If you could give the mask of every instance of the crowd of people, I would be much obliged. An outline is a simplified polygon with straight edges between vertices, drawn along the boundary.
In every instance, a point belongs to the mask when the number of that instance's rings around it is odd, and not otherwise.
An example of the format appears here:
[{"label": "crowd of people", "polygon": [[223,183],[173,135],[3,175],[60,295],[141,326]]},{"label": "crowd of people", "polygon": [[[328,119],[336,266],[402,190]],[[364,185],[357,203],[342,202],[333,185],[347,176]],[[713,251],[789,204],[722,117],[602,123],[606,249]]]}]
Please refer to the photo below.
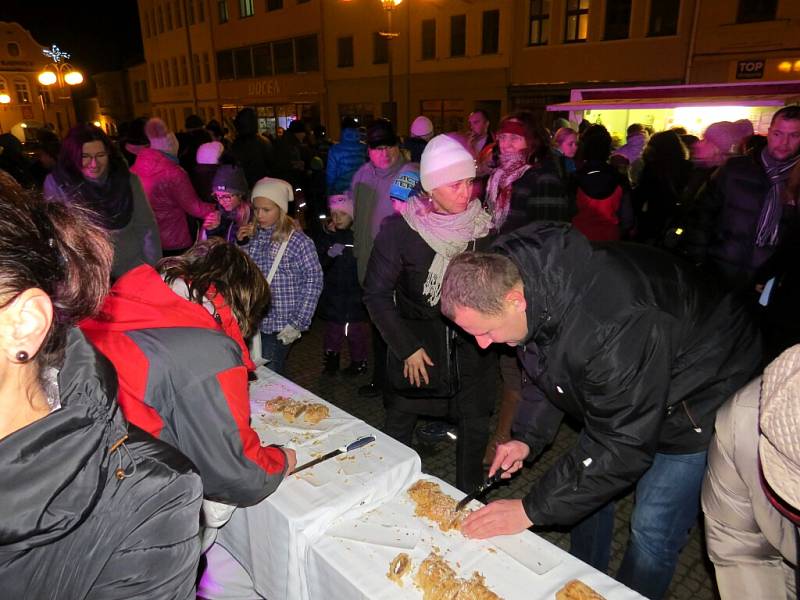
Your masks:
[{"label": "crowd of people", "polygon": [[438,133],[429,117],[418,115],[404,138],[386,118],[360,128],[354,119],[343,119],[339,143],[297,118],[273,138],[260,134],[255,111],[246,107],[233,120],[234,134],[192,115],[177,134],[156,117],[126,124],[114,140],[94,125],[77,124],[60,143],[47,137],[35,164],[26,159],[17,140],[0,136],[0,453],[0,496],[8,517],[0,535],[0,574],[13,597],[128,598],[193,598],[202,553],[208,565],[227,560],[215,537],[237,508],[258,505],[295,467],[292,448],[263,444],[250,424],[248,386],[258,359],[283,374],[293,346],[317,317],[324,329],[319,368],[323,376],[371,377],[357,389],[362,398],[383,397],[386,433],[404,443],[455,439],[456,486],[468,493],[501,469],[508,478],[549,447],[565,417],[581,430],[573,448],[557,458],[524,498],[491,502],[466,518],[461,531],[471,539],[516,533],[532,526],[571,528],[571,553],[602,571],[609,570],[616,501],[635,489],[630,539],[616,578],[650,599],[665,598],[680,553],[703,508],[708,549],[722,599],[794,595],[800,520],[800,386],[800,326],[795,316],[800,277],[795,257],[800,245],[800,106],[778,109],[764,137],[748,121],[713,123],[698,138],[679,128],[659,132],[631,123],[624,145],[601,124],[557,122],[549,129],[528,111],[507,115],[494,126],[482,109],[466,115],[467,131]]}]

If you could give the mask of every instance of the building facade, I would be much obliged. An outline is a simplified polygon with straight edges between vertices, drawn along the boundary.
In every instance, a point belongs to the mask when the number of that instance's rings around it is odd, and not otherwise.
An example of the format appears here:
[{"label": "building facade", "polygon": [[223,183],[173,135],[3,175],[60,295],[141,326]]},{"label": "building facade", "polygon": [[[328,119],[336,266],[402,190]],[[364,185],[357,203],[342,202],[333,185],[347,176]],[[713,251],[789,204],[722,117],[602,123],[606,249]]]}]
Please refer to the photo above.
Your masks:
[{"label": "building facade", "polygon": [[35,40],[29,32],[17,23],[0,21],[0,133],[12,133],[22,141],[31,140],[37,128],[49,123],[58,135],[63,136],[76,121],[70,88],[60,82],[49,86],[40,85],[38,75],[50,65],[51,61],[43,53],[44,47]]}]

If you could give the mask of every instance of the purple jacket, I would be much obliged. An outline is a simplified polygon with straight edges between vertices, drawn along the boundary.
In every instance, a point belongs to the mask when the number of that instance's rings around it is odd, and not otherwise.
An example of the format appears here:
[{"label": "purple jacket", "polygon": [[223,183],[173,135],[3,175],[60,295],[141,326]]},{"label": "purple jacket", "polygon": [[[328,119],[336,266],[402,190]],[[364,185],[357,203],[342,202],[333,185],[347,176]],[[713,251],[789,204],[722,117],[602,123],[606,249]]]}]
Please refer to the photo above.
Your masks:
[{"label": "purple jacket", "polygon": [[190,247],[194,241],[190,235],[187,220],[187,215],[202,219],[215,210],[214,206],[201,201],[195,192],[188,175],[178,163],[160,151],[146,148],[140,152],[131,170],[141,181],[148,200],[153,210],[160,233],[162,248],[166,250],[184,249]]}]

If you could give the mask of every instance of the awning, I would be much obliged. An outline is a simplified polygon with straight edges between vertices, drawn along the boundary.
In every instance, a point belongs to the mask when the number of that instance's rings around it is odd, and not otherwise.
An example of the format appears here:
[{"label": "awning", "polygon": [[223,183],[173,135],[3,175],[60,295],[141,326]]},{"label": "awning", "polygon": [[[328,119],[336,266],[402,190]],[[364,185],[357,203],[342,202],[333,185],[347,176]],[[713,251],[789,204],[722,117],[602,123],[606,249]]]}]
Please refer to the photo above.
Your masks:
[{"label": "awning", "polygon": [[546,106],[548,111],[578,111],[608,109],[641,109],[716,106],[780,106],[800,102],[800,80],[790,82],[768,82],[740,84],[683,85],[621,88],[602,88],[572,89],[570,101]]}]

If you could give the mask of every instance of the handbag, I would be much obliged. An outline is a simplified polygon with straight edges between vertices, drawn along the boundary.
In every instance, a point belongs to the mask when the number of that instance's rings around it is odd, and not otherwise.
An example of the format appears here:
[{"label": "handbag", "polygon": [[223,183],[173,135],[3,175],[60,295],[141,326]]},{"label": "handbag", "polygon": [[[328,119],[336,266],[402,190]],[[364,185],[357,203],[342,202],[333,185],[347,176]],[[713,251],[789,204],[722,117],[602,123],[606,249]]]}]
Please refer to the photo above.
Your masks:
[{"label": "handbag", "polygon": [[418,388],[403,376],[404,359],[397,357],[392,350],[388,349],[386,363],[386,379],[389,388],[399,395],[414,398],[450,398],[460,391],[460,375],[455,342],[456,334],[452,328],[444,323],[428,320],[416,320],[404,319],[405,326],[413,332],[433,362],[433,366],[426,365],[429,381],[427,385],[423,380]]}]

